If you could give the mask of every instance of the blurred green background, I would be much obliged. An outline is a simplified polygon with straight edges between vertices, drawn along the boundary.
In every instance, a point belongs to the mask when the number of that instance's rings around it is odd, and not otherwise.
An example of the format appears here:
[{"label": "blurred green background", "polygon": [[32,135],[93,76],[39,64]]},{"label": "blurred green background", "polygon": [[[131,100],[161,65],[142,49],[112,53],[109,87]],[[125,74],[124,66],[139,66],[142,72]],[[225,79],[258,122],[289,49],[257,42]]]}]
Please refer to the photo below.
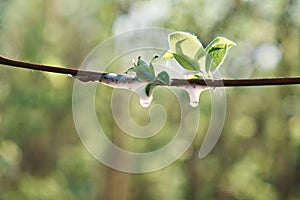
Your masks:
[{"label": "blurred green background", "polygon": [[[0,71],[0,199],[119,199],[174,199],[263,199],[282,199],[295,200],[300,198],[300,93],[299,86],[285,86],[234,88],[227,88],[227,115],[224,129],[219,141],[211,153],[205,158],[200,160],[197,155],[210,118],[210,110],[209,93],[202,94],[200,107],[201,119],[198,134],[192,146],[184,156],[170,166],[156,172],[144,174],[127,174],[113,170],[101,164],[89,154],[81,143],[76,131],[72,116],[72,95],[73,79],[66,76],[1,66]],[[0,0],[0,54],[14,59],[54,65],[78,67],[90,51],[100,42],[115,34],[136,28],[154,26],[195,33],[205,45],[218,35],[228,37],[239,45],[232,49],[222,69],[222,76],[230,78],[292,76],[300,75],[299,37],[300,29],[300,0],[214,0],[193,0],[137,1],[123,0],[119,1],[99,0]],[[112,132],[114,141],[122,141],[122,137],[113,121],[107,119],[106,126],[116,132]],[[176,126],[178,119],[174,111],[167,126]],[[166,131],[161,138],[167,141],[170,137]],[[97,102],[100,109],[108,106]],[[107,93],[111,94],[111,89],[107,87]],[[162,98],[169,98],[162,93]],[[129,141],[129,145],[136,145]]]}]

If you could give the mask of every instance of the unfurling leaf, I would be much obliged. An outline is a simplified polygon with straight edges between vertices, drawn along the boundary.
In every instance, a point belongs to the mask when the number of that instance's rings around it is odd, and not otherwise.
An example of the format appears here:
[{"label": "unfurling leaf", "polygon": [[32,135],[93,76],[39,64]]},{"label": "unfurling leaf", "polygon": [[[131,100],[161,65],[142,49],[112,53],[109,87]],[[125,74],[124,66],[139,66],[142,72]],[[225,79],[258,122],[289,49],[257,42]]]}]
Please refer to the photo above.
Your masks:
[{"label": "unfurling leaf", "polygon": [[197,64],[192,60],[191,60],[187,57],[179,55],[180,54],[173,53],[173,55],[176,60],[181,66],[187,70],[194,71],[199,71],[199,69],[197,66],[196,68]]},{"label": "unfurling leaf", "polygon": [[170,80],[169,75],[166,71],[163,71],[161,72],[157,75],[156,80],[163,84],[164,85],[169,85]]},{"label": "unfurling leaf", "polygon": [[234,46],[236,46],[236,44],[232,41],[226,38],[222,37],[216,37],[205,49],[207,55],[205,67],[207,72],[212,72],[212,73],[217,70],[217,69],[223,62],[227,54],[228,49],[229,49]]},{"label": "unfurling leaf", "polygon": [[154,55],[154,56],[151,60],[149,64],[150,69],[153,75],[155,75],[155,71],[152,63],[154,60],[159,58],[159,56],[158,55]]},{"label": "unfurling leaf", "polygon": [[209,43],[205,49],[205,51],[209,51],[211,48],[217,46],[215,45],[223,44],[227,44],[228,48],[228,49],[234,46],[236,46],[236,43],[224,37],[216,37],[214,40]]},{"label": "unfurling leaf", "polygon": [[185,77],[186,81],[188,79],[204,79],[204,76],[200,74],[188,74],[190,75],[186,75]]},{"label": "unfurling leaf", "polygon": [[145,88],[145,92],[148,97],[150,97],[155,87],[159,85],[169,85],[170,79],[169,74],[165,71],[160,72],[156,77],[154,67],[152,63],[155,59],[159,58],[158,54],[157,56],[156,54],[151,60],[149,64],[149,65],[139,56],[137,61],[138,62],[134,63],[134,66],[128,69],[125,73],[131,72],[132,71],[136,73],[136,75],[137,79],[141,81],[148,82],[148,83]]},{"label": "unfurling leaf", "polygon": [[137,78],[141,81],[147,81],[145,82],[153,81],[155,80],[155,76],[153,67],[152,70],[147,63],[139,57],[137,63],[135,67],[135,70]]},{"label": "unfurling leaf", "polygon": [[183,32],[174,32],[169,35],[169,42],[170,50],[166,52],[163,58],[168,59],[175,58],[178,63],[184,68],[188,70],[195,71],[200,71],[201,63],[201,59],[204,55],[205,57],[205,52],[201,43],[197,38],[197,37],[189,33]]},{"label": "unfurling leaf", "polygon": [[170,59],[174,58],[173,53],[169,50],[161,57],[164,59]]},{"label": "unfurling leaf", "polygon": [[148,97],[152,95],[154,89],[157,85],[154,83],[150,83],[148,84],[147,84],[145,88],[145,92]]},{"label": "unfurling leaf", "polygon": [[125,75],[126,74],[130,72],[135,72],[135,66],[131,67],[125,71]]}]

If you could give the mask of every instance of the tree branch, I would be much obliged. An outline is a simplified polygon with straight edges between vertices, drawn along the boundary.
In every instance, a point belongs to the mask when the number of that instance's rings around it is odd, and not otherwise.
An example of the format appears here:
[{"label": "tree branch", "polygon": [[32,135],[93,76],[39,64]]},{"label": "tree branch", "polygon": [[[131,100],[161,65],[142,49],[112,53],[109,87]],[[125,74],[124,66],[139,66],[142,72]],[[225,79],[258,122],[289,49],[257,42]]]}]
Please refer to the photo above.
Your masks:
[{"label": "tree branch", "polygon": [[0,64],[20,68],[24,68],[34,70],[50,72],[54,73],[65,74],[75,76],[79,74],[83,76],[97,76],[99,77],[107,73],[96,72],[96,71],[81,70],[73,68],[68,68],[53,66],[48,65],[38,64],[27,62],[16,60],[11,59],[4,57],[0,55]]},{"label": "tree branch", "polygon": [[[63,74],[71,75],[80,80],[85,82],[90,81],[98,81],[109,84],[113,82],[118,85],[118,82],[129,83],[134,81],[138,81],[136,77],[131,75],[125,74],[118,74],[103,72],[99,72],[79,69],[71,68],[67,68],[48,65],[38,64],[10,59],[2,56],[0,56],[0,64],[20,68],[24,68],[34,70]],[[300,84],[300,77],[281,77],[277,78],[261,78],[239,79],[186,79],[171,79],[171,86],[182,86],[190,84],[194,85],[198,85],[214,87],[227,87],[250,86],[255,86],[278,85],[285,85]]]}]

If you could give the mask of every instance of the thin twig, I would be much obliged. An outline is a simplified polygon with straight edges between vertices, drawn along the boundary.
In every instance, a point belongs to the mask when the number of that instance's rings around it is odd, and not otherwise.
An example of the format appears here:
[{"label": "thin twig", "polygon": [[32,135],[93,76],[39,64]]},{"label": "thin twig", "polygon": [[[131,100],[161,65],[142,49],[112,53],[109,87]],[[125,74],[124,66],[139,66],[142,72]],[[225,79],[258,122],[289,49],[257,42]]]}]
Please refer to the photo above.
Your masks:
[{"label": "thin twig", "polygon": [[48,72],[64,74],[76,76],[77,75],[80,73],[80,75],[87,75],[85,76],[94,75],[101,76],[107,73],[102,73],[94,71],[82,70],[71,68],[60,67],[48,65],[39,64],[27,62],[16,60],[11,59],[4,57],[0,55],[0,64],[20,68],[24,68],[33,70],[44,71]]},{"label": "thin twig", "polygon": [[[187,79],[189,80],[183,79],[171,79],[171,86],[181,86],[190,84],[195,85],[201,85],[213,87],[228,87],[249,86],[253,86],[276,85],[285,85],[300,84],[300,77],[280,77],[276,78],[261,78],[239,79]],[[104,72],[99,72],[79,69],[71,68],[67,68],[48,65],[38,64],[16,60],[11,59],[1,56],[0,57],[0,64],[20,68],[25,68],[33,70],[43,71],[55,73],[71,75],[76,77],[82,81],[102,81],[102,77],[106,78],[110,73]],[[118,77],[133,79],[132,75],[122,74],[118,74]]]},{"label": "thin twig", "polygon": [[200,85],[205,85],[213,87],[228,87],[249,86],[257,86],[278,85],[291,85],[300,84],[300,77],[279,77],[277,78],[260,78],[240,79],[204,79],[206,80],[200,79],[188,79],[190,80],[174,79],[172,81],[172,85],[176,86],[181,84],[187,81],[191,84]]}]

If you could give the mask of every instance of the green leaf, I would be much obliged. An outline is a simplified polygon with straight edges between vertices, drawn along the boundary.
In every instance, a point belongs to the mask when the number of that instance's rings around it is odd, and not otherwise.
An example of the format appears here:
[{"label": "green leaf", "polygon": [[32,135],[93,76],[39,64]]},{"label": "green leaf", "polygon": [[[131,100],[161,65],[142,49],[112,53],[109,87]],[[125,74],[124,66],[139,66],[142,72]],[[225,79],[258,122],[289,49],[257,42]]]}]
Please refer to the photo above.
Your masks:
[{"label": "green leaf", "polygon": [[156,80],[165,85],[169,85],[170,81],[169,74],[165,71],[160,72],[157,76],[156,79]]},{"label": "green leaf", "polygon": [[133,67],[131,67],[125,71],[126,74],[130,72],[135,72],[135,66]]},{"label": "green leaf", "polygon": [[207,52],[213,47],[219,44],[227,44],[228,48],[229,49],[234,46],[236,46],[236,43],[224,37],[216,37],[214,40],[209,43],[205,49],[206,52],[207,50]]},{"label": "green leaf", "polygon": [[150,69],[153,75],[155,75],[155,71],[152,63],[153,63],[154,60],[159,58],[159,56],[158,55],[154,55],[154,56],[151,60],[149,64]]},{"label": "green leaf", "polygon": [[154,89],[157,85],[154,83],[150,83],[148,84],[147,84],[145,88],[145,92],[148,97],[152,95]]},{"label": "green leaf", "polygon": [[173,53],[173,55],[177,62],[184,68],[191,71],[199,71],[199,68],[197,67],[197,63],[196,63],[192,60],[187,57],[179,55],[180,54]]},{"label": "green leaf", "polygon": [[203,75],[197,74],[190,74],[186,76],[185,75],[185,79],[204,79]]},{"label": "green leaf", "polygon": [[164,59],[170,59],[174,58],[173,53],[169,50],[161,57]]},{"label": "green leaf", "polygon": [[[208,51],[208,55],[211,59],[216,68],[222,64],[225,59],[225,58],[227,54],[228,46],[225,44],[219,44],[213,47]],[[213,69],[208,69],[211,71],[213,71]]]},{"label": "green leaf", "polygon": [[142,56],[139,56],[137,62],[136,66],[137,64],[137,66],[142,65],[148,66],[148,64],[140,57]]},{"label": "green leaf", "polygon": [[226,38],[222,37],[216,37],[205,49],[205,50],[208,55],[207,55],[205,67],[207,72],[214,72],[223,62],[227,54],[228,49],[229,49],[234,46],[236,46],[236,44],[232,41]]},{"label": "green leaf", "polygon": [[188,70],[195,71],[200,71],[200,68],[202,64],[202,62],[200,61],[203,56],[205,56],[205,52],[201,43],[197,38],[197,37],[189,33],[185,32],[174,32],[169,35],[169,43],[170,49],[163,57],[167,59],[169,59],[174,57],[179,64],[184,68]]},{"label": "green leaf", "polygon": [[151,60],[150,62],[151,64],[154,60],[159,58],[159,55],[155,54]]},{"label": "green leaf", "polygon": [[217,68],[214,62],[213,61],[212,57],[208,54],[206,57],[205,66],[205,70],[207,73],[212,72],[214,72]]},{"label": "green leaf", "polygon": [[142,57],[139,57],[137,63],[136,67],[135,68],[136,75],[139,80],[142,81],[154,81],[155,79],[154,69],[151,69],[145,61],[140,58]]}]

